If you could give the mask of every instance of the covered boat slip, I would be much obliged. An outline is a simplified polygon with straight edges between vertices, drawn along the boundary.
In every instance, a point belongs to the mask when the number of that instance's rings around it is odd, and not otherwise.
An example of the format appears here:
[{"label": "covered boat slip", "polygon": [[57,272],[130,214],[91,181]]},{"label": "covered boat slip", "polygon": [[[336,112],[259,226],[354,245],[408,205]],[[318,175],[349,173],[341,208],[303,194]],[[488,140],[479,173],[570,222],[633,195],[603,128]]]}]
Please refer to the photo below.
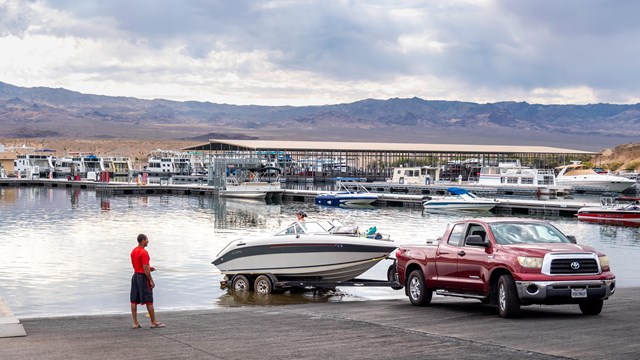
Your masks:
[{"label": "covered boat slip", "polygon": [[209,155],[211,165],[209,175],[210,184],[214,185],[225,165],[215,166],[227,162],[240,161],[277,166],[283,169],[283,177],[288,181],[326,181],[338,177],[356,177],[370,181],[384,181],[393,177],[393,169],[399,167],[423,166],[438,167],[440,180],[450,181],[454,180],[473,181],[477,180],[482,167],[493,166],[516,159],[523,165],[538,169],[549,169],[578,160],[586,161],[598,153],[571,149],[539,146],[485,145],[446,144],[422,144],[359,142],[280,141],[264,140],[226,140],[212,139],[207,143],[183,149],[187,151],[201,151]]}]

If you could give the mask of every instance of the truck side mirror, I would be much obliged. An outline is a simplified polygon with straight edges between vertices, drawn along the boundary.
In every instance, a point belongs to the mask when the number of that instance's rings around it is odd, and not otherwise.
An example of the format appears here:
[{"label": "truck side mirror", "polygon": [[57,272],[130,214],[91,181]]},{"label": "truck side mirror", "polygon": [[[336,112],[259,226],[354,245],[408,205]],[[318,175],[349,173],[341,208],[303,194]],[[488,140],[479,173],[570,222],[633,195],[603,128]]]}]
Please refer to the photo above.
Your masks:
[{"label": "truck side mirror", "polygon": [[570,241],[571,243],[576,244],[577,244],[577,241],[575,236],[573,235],[568,235],[567,237]]},{"label": "truck side mirror", "polygon": [[480,235],[470,235],[466,238],[465,243],[466,245],[475,246],[488,247],[489,243],[484,241]]}]

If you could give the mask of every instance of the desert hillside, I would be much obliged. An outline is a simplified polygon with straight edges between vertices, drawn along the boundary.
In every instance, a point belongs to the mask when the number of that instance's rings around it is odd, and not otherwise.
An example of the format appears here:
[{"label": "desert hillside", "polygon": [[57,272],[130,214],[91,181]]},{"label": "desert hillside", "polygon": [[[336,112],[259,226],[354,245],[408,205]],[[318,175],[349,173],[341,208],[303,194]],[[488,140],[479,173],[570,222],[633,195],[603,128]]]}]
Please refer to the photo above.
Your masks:
[{"label": "desert hillside", "polygon": [[612,171],[633,171],[640,172],[640,143],[630,143],[617,146],[613,149],[606,149],[593,159],[593,163],[606,168]]}]

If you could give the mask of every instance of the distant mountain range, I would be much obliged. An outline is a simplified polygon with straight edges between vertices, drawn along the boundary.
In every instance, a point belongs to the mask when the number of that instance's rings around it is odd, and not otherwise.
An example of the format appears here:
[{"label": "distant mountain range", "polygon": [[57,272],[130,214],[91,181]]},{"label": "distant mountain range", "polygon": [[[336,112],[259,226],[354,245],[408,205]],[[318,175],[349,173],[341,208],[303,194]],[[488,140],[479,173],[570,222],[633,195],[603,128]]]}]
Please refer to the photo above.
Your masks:
[{"label": "distant mountain range", "polygon": [[315,106],[243,106],[192,101],[148,100],[126,97],[116,97],[84,94],[60,88],[23,88],[0,82],[0,137],[142,138],[203,140],[209,138],[261,139],[431,143],[447,143],[557,146],[589,150],[595,150],[637,140],[640,135],[640,104],[628,105],[606,104],[574,105],[539,105],[522,102],[504,102],[481,104],[468,102],[423,100],[419,98],[378,100],[368,99],[346,104]]}]

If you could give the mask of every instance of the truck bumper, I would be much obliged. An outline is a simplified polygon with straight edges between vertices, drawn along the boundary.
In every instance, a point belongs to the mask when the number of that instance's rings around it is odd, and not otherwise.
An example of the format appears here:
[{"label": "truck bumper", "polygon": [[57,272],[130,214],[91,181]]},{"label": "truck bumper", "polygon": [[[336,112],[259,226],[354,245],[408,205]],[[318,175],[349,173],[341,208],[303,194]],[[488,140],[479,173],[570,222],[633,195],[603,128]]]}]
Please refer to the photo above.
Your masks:
[{"label": "truck bumper", "polygon": [[577,303],[585,300],[602,299],[606,299],[615,293],[615,280],[580,280],[578,281],[516,281],[516,286],[520,300],[524,303],[543,304]]}]

